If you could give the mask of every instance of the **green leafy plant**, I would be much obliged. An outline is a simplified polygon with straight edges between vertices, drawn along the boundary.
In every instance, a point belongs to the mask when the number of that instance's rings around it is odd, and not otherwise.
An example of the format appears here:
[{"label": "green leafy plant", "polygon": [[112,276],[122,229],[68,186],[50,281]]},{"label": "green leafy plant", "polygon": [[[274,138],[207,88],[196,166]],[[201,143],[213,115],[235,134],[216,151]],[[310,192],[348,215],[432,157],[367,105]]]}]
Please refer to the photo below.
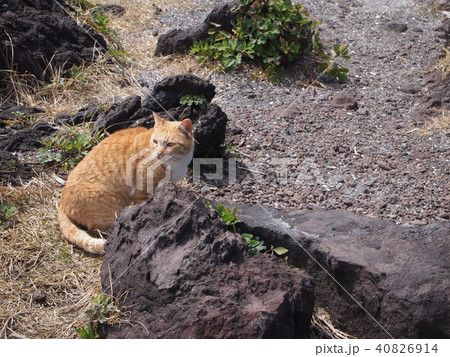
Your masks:
[{"label": "green leafy plant", "polygon": [[5,228],[9,226],[9,221],[12,217],[16,215],[17,211],[17,207],[13,204],[8,202],[5,202],[0,204],[0,226],[1,228]]},{"label": "green leafy plant", "polygon": [[100,336],[96,333],[95,333],[91,322],[90,322],[85,326],[83,326],[79,328],[75,328],[75,331],[84,339],[98,339],[99,337]]},{"label": "green leafy plant", "polygon": [[248,246],[248,250],[253,253],[258,253],[263,252],[268,249],[267,248],[264,244],[264,240],[263,242],[258,236],[255,236],[249,233],[241,233],[241,235],[245,240]]},{"label": "green leafy plant", "polygon": [[207,207],[216,211],[221,219],[222,219],[228,230],[230,230],[235,233],[238,233],[238,230],[236,226],[239,222],[237,215],[238,208],[236,207],[230,210],[230,209],[220,204],[215,207],[213,207],[211,203],[205,200],[204,202]]},{"label": "green leafy plant", "polygon": [[72,16],[82,17],[83,20],[91,27],[97,31],[102,33],[106,35],[115,36],[118,34],[113,30],[108,27],[110,20],[105,16],[104,12],[99,9],[96,5],[87,0],[68,0],[68,3],[74,7],[66,9]]},{"label": "green leafy plant", "polygon": [[241,159],[241,156],[239,150],[239,146],[237,145],[225,144],[221,149],[222,158],[223,157],[225,157],[237,159]]},{"label": "green leafy plant", "polygon": [[346,83],[347,79],[348,68],[342,67],[339,66],[337,61],[341,58],[346,59],[346,60],[350,59],[348,47],[346,45],[340,46],[338,44],[334,44],[334,49],[330,50],[330,55],[327,55],[324,51],[322,54],[324,61],[317,68],[318,72],[323,73],[325,72],[329,77],[338,79],[340,83]]},{"label": "green leafy plant", "polygon": [[45,146],[39,150],[39,158],[42,165],[47,166],[55,165],[67,170],[74,168],[91,149],[100,142],[104,135],[98,132],[91,134],[89,130],[85,126],[84,130],[79,131],[80,129],[76,127],[66,129],[61,135],[44,139],[39,142]]},{"label": "green leafy plant", "polygon": [[108,27],[110,21],[105,15],[98,7],[95,7],[91,9],[91,18],[93,23],[93,27],[98,31],[107,35],[116,36],[117,36],[117,32],[113,30]]},{"label": "green leafy plant", "polygon": [[121,66],[125,67],[130,65],[131,63],[126,57],[128,53],[124,50],[119,48],[116,44],[112,44],[114,45],[108,47],[108,52]]},{"label": "green leafy plant", "polygon": [[32,126],[37,120],[38,116],[35,114],[26,114],[20,111],[14,111],[16,112],[12,112],[13,118],[8,120],[7,121],[8,125],[19,125],[25,128],[28,128]]},{"label": "green leafy plant", "polygon": [[248,250],[252,253],[256,254],[259,253],[274,253],[281,257],[289,251],[283,247],[279,247],[267,249],[267,248],[263,240],[259,237],[249,233],[241,233],[236,225],[240,222],[237,215],[238,210],[238,206],[230,209],[220,204],[215,207],[208,201],[204,199],[204,204],[209,208],[215,210],[218,214],[218,215],[224,222],[227,227],[227,229],[242,236],[246,242],[248,246]]},{"label": "green leafy plant", "polygon": [[[326,55],[317,30],[320,23],[311,19],[301,4],[292,4],[290,0],[242,0],[231,10],[236,13],[236,17],[232,22],[232,32],[225,31],[220,24],[211,23],[212,27],[208,32],[208,37],[204,40],[193,43],[190,53],[200,56],[199,62],[216,61],[223,69],[230,70],[237,68],[246,60],[257,60],[263,65],[265,72],[272,83],[277,84],[285,77],[284,65],[297,59],[306,51],[314,51],[326,60],[333,55]],[[345,78],[341,74],[339,78]]]},{"label": "green leafy plant", "polygon": [[88,76],[86,72],[81,67],[77,66],[73,66],[73,67],[69,69],[61,70],[60,75],[53,78],[53,83],[66,87],[70,87],[77,84],[81,82],[87,82]]},{"label": "green leafy plant", "polygon": [[90,305],[84,310],[86,322],[86,326],[74,329],[79,333],[82,338],[95,339],[99,337],[96,331],[97,329],[98,323],[103,323],[108,321],[116,317],[120,312],[111,297],[104,294],[100,294],[100,295],[93,299]]},{"label": "green leafy plant", "polygon": [[201,109],[206,108],[208,105],[208,100],[201,94],[198,95],[194,94],[189,94],[182,96],[179,101],[180,104],[189,106],[190,107],[197,107]]}]

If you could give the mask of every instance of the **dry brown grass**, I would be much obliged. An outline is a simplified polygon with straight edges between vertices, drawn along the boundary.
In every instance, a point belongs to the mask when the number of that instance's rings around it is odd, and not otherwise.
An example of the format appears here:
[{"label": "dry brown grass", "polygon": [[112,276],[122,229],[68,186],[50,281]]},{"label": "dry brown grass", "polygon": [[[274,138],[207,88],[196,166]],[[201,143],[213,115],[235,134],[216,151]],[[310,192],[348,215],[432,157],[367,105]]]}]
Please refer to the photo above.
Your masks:
[{"label": "dry brown grass", "polygon": [[[101,259],[76,250],[61,237],[56,221],[57,206],[61,190],[49,176],[41,176],[20,187],[0,187],[1,201],[13,204],[18,208],[17,214],[9,219],[10,227],[0,228],[1,251],[0,266],[0,338],[20,336],[32,338],[69,338],[78,337],[73,327],[84,324],[82,310],[87,306],[94,296],[100,293],[99,274]],[[33,302],[32,295],[38,289],[47,295],[45,305]]]},{"label": "dry brown grass", "polygon": [[[165,13],[169,13],[177,9],[192,10],[195,6],[188,0],[184,1],[168,0],[157,0],[153,1],[137,0],[131,2],[127,0],[118,0],[114,3],[125,7],[126,11],[124,15],[107,15],[111,19],[109,27],[118,33],[116,39],[120,44],[121,48],[127,52],[126,58],[131,62],[129,74],[131,78],[136,81],[139,77],[142,70],[158,73],[158,79],[171,75],[183,73],[193,73],[208,79],[216,72],[214,66],[200,66],[194,56],[179,56],[155,57],[153,54],[156,48],[157,40],[158,37],[153,35],[151,29],[158,29],[159,33],[163,33],[169,29],[168,25],[161,21],[156,9],[159,8]],[[97,4],[107,4],[111,1],[105,0],[99,0]],[[183,24],[172,24],[173,27],[183,27]]]},{"label": "dry brown grass", "polygon": [[312,327],[315,332],[318,336],[323,338],[344,339],[351,339],[356,338],[339,330],[333,326],[330,315],[322,308],[315,308],[312,318]]},{"label": "dry brown grass", "polygon": [[[153,4],[159,7],[165,12],[170,12],[173,7],[191,9],[194,5],[189,1],[178,2],[173,0],[160,0],[156,1],[136,0],[132,2],[124,0],[119,0],[114,3],[126,7],[126,13],[121,16],[106,14],[111,21],[108,27],[117,32],[117,36],[112,38],[115,44],[110,43],[110,47],[118,47],[126,53],[117,61],[114,56],[107,53],[99,57],[93,65],[80,67],[75,76],[65,73],[59,69],[53,67],[51,61],[47,67],[47,71],[50,75],[51,79],[49,83],[41,82],[30,76],[18,74],[12,70],[0,71],[1,82],[4,90],[0,98],[0,105],[7,103],[43,108],[51,117],[64,112],[73,113],[80,108],[90,103],[103,104],[110,104],[118,98],[122,98],[130,95],[142,94],[143,90],[138,83],[142,71],[155,75],[155,82],[167,76],[182,73],[193,73],[207,79],[213,77],[217,69],[213,66],[200,66],[194,56],[177,56],[157,57],[153,56],[157,41],[157,37],[153,35],[149,28],[157,28],[161,31],[165,31],[168,27],[161,22],[155,12]],[[109,4],[108,0],[99,0],[97,4]]]},{"label": "dry brown grass", "polygon": [[450,111],[443,111],[440,113],[438,113],[434,116],[421,128],[416,129],[419,135],[424,135],[429,136],[435,134],[450,134]]},{"label": "dry brown grass", "polygon": [[444,50],[444,55],[430,68],[423,72],[427,73],[436,72],[440,74],[442,80],[446,80],[450,72],[450,48],[444,47],[443,52]]},{"label": "dry brown grass", "polygon": [[129,80],[126,70],[118,66],[107,63],[109,56],[105,55],[100,57],[93,65],[80,67],[71,72],[65,72],[50,65],[51,79],[49,83],[40,82],[28,76],[18,74],[12,71],[1,71],[6,92],[2,95],[4,103],[12,102],[17,105],[21,105],[42,108],[50,117],[65,112],[74,113],[80,108],[90,103],[102,104],[112,102],[115,97],[123,97],[141,92],[136,81]]}]

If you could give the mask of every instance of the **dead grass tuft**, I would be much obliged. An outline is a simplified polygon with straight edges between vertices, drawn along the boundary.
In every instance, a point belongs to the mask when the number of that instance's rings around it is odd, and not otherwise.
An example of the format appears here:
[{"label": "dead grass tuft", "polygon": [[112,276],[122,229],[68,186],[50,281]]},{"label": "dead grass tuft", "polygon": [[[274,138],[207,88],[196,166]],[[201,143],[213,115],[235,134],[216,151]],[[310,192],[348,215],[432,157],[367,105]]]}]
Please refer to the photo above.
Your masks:
[{"label": "dead grass tuft", "polygon": [[440,115],[438,114],[430,119],[431,120],[421,128],[416,129],[419,135],[424,135],[429,136],[437,133],[446,134],[450,134],[450,111],[442,111]]},{"label": "dead grass tuft", "polygon": [[116,64],[110,64],[110,55],[102,55],[93,65],[77,67],[67,71],[55,68],[49,63],[50,81],[46,83],[37,80],[31,76],[23,75],[13,71],[1,71],[2,81],[5,85],[0,105],[11,103],[21,105],[41,108],[50,116],[54,116],[63,112],[73,113],[82,107],[90,103],[101,104],[111,102],[117,97],[123,97],[135,94],[141,91],[136,81],[128,78],[127,69]]},{"label": "dead grass tuft", "polygon": [[426,72],[431,72],[438,71],[441,75],[442,80],[446,79],[450,72],[450,48],[444,48],[445,55],[437,61],[437,63],[431,68]]},{"label": "dead grass tuft", "polygon": [[355,337],[345,333],[335,328],[332,323],[330,315],[322,308],[315,308],[312,319],[312,329],[314,333],[317,338],[342,339],[351,339],[355,338]]},{"label": "dead grass tuft", "polygon": [[[49,176],[41,176],[20,187],[0,186],[1,200],[16,205],[18,210],[11,225],[5,228],[0,228],[1,252],[0,263],[0,337],[5,338],[19,336],[31,338],[72,338],[77,337],[74,327],[84,323],[82,311],[101,290],[99,282],[101,259],[76,250],[61,237],[56,222],[57,206],[60,196],[60,190]],[[46,295],[46,302],[42,304],[33,301],[32,295],[38,289]]]}]

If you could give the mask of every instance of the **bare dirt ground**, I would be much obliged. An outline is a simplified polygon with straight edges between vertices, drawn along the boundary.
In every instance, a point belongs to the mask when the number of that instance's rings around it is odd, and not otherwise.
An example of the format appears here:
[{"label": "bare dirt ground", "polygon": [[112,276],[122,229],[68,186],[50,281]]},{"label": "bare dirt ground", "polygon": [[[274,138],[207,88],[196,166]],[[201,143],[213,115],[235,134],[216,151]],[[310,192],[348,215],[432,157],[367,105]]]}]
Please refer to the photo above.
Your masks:
[{"label": "bare dirt ground", "polygon": [[[110,74],[127,80],[109,83],[105,76],[90,82],[90,71],[86,83],[91,91],[73,91],[47,101],[35,98],[36,105],[55,115],[65,111],[73,112],[91,102],[98,104],[117,101],[131,94],[144,94],[145,90],[136,84],[143,80],[151,86],[168,75],[190,72],[210,81],[217,87],[215,101],[229,116],[226,144],[227,155],[236,158],[237,178],[235,184],[229,179],[227,168],[223,181],[201,183],[186,180],[184,184],[203,196],[215,200],[244,203],[260,203],[279,208],[304,209],[314,205],[330,209],[346,209],[365,215],[377,216],[400,223],[424,224],[437,220],[448,220],[450,215],[449,124],[449,99],[448,78],[442,81],[440,70],[430,71],[443,53],[445,40],[438,37],[435,30],[445,16],[436,9],[436,3],[408,0],[338,0],[302,1],[314,20],[322,20],[321,37],[326,44],[340,43],[349,45],[352,57],[346,65],[350,70],[348,82],[343,85],[319,77],[307,59],[287,68],[288,76],[278,87],[270,84],[256,67],[249,66],[238,72],[220,73],[212,64],[201,68],[193,57],[173,56],[158,58],[153,56],[158,35],[170,29],[192,26],[203,20],[214,5],[223,1],[117,0],[113,3],[126,7],[126,12],[121,16],[108,14],[110,25],[118,34],[116,38],[126,52],[130,65]],[[0,291],[0,333],[2,337],[78,337],[73,327],[83,325],[82,310],[100,290],[99,279],[100,259],[75,249],[62,239],[56,226],[56,211],[61,187],[49,176],[44,176],[16,189],[0,187],[3,198],[13,200],[19,210],[11,224],[0,229],[2,248]],[[346,93],[356,101],[358,108],[348,109],[333,104],[335,93]],[[46,294],[45,303],[39,303],[35,292]],[[399,32],[400,27],[389,23],[406,25],[406,31]],[[110,0],[96,0],[97,4],[110,4]],[[23,105],[34,104],[23,99]]]}]

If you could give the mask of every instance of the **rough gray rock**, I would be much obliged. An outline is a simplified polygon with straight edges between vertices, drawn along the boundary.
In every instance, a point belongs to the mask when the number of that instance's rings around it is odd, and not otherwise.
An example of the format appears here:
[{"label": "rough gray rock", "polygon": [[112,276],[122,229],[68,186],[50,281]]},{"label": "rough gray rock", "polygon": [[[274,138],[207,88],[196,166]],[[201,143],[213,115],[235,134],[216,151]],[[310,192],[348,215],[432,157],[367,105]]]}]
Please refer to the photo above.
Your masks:
[{"label": "rough gray rock", "polygon": [[348,110],[354,110],[358,109],[358,104],[356,100],[352,95],[344,93],[337,93],[333,96],[332,103],[334,106],[344,108]]},{"label": "rough gray rock", "polygon": [[18,116],[23,115],[32,115],[42,113],[45,111],[39,108],[22,106],[23,105],[19,105],[17,106],[12,106],[7,109],[0,111],[0,120],[9,120],[14,119]]},{"label": "rough gray rock", "polygon": [[[449,249],[450,223],[442,222],[421,226],[408,224],[398,225],[385,220],[360,216],[349,212],[335,210],[277,211],[255,206],[241,207],[238,216],[243,225],[242,230],[261,236],[266,243],[289,248],[289,262],[304,269],[315,278],[317,305],[322,306],[330,313],[335,324],[346,332],[361,338],[389,338],[388,333],[397,338],[450,338],[449,320],[450,316],[449,296],[450,292],[448,277],[449,265],[448,253]],[[360,305],[351,299],[344,288]],[[375,318],[370,318],[363,308]],[[334,280],[324,271],[329,271]]]},{"label": "rough gray rock", "polygon": [[130,119],[141,106],[141,96],[132,96],[119,103],[114,104],[104,112],[99,115],[93,127],[93,131],[99,130],[103,130],[111,133],[128,127],[134,122]]},{"label": "rough gray rock", "polygon": [[405,32],[409,29],[408,28],[407,24],[394,22],[390,22],[385,26],[389,29],[396,32],[403,33],[401,32]]},{"label": "rough gray rock", "polygon": [[[7,135],[0,135],[0,150],[3,150],[13,152],[17,151],[22,152],[32,151],[43,146],[39,141],[44,137],[52,134],[57,130],[53,126],[47,123],[43,123],[37,125],[31,129],[21,130],[8,130]],[[9,128],[5,128],[4,130]]]},{"label": "rough gray rock", "polygon": [[[140,96],[132,96],[119,103],[114,104],[104,112],[99,115],[92,130],[104,130],[110,133],[129,127],[142,126],[149,128],[154,126],[153,112],[157,112],[161,116],[167,120],[182,120],[189,118],[193,122],[194,136],[196,141],[194,157],[203,157],[213,153],[219,155],[218,151],[225,139],[225,131],[228,120],[227,116],[217,104],[210,104],[205,108],[190,107],[180,104],[180,98],[186,94],[203,95],[209,104],[215,95],[215,86],[209,82],[193,75],[187,74],[182,74],[165,78],[155,85],[151,93],[142,100]],[[64,122],[69,122],[72,118],[66,118]]]},{"label": "rough gray rock", "polygon": [[187,53],[195,41],[199,41],[205,39],[208,34],[208,30],[212,27],[211,23],[220,24],[227,31],[231,31],[231,21],[236,15],[229,10],[234,7],[237,2],[235,2],[215,6],[211,12],[201,24],[192,28],[184,30],[180,29],[171,30],[166,33],[161,35],[158,39],[157,46],[155,50],[155,56],[164,56],[177,53],[183,54]]},{"label": "rough gray rock", "polygon": [[143,100],[143,107],[149,109],[149,110],[158,112],[179,106],[181,97],[189,94],[198,95],[203,95],[208,102],[211,102],[215,94],[215,86],[208,81],[204,80],[197,76],[189,74],[181,74],[179,75],[170,76],[162,80],[155,85],[151,93]]},{"label": "rough gray rock", "polygon": [[97,53],[106,47],[106,43],[103,37],[94,32],[89,28],[82,28],[71,18],[66,14],[60,5],[67,6],[64,1],[44,0],[4,0],[0,6],[0,69],[14,69],[22,73],[28,72],[40,79],[49,77],[49,73],[46,69],[50,60],[53,67],[59,67],[65,69],[84,63],[90,63]]},{"label": "rough gray rock", "polygon": [[291,269],[279,259],[269,255],[247,253],[242,237],[227,231],[215,212],[207,208],[201,200],[188,191],[168,182],[144,203],[138,206],[126,208],[112,227],[107,241],[101,274],[102,288],[106,293],[115,295],[129,312],[129,323],[118,325],[102,325],[101,336],[107,338],[290,338],[303,336],[310,323],[314,302],[312,280],[299,269]]},{"label": "rough gray rock", "polygon": [[95,121],[101,112],[98,105],[93,104],[89,104],[84,107],[79,109],[77,113],[71,116],[67,113],[63,113],[57,116],[54,121],[59,124],[63,123],[70,125],[78,125],[86,122],[90,122]]}]

